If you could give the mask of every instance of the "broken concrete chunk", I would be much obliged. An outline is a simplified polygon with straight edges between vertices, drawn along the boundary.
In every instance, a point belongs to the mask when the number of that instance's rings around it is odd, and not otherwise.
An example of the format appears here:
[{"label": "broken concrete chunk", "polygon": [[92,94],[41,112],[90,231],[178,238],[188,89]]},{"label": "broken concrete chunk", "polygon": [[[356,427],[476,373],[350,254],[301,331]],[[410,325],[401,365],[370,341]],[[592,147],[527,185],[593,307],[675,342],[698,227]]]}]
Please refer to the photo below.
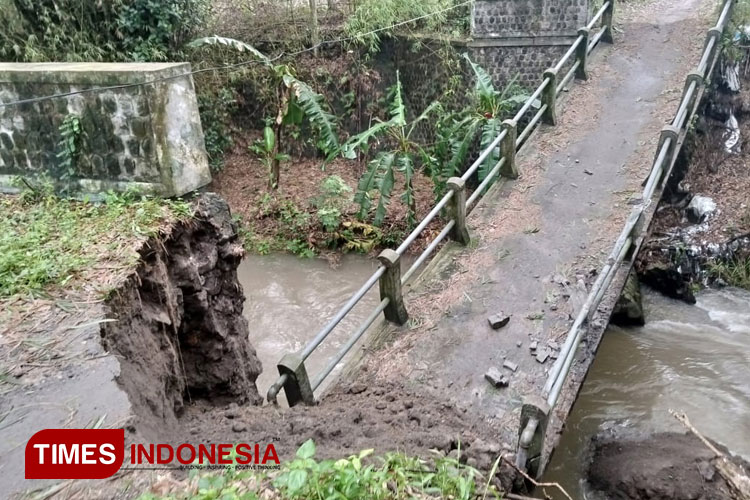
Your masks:
[{"label": "broken concrete chunk", "polygon": [[538,341],[534,340],[535,341],[532,341],[529,347],[529,348],[531,351],[535,351],[537,349],[538,345]]},{"label": "broken concrete chunk", "polygon": [[507,325],[510,320],[510,316],[505,315],[501,313],[488,317],[488,321],[492,329],[498,329],[503,327]]},{"label": "broken concrete chunk", "polygon": [[561,348],[560,347],[559,343],[553,340],[548,340],[547,342],[547,346],[551,349],[555,350],[559,350]]},{"label": "broken concrete chunk", "polygon": [[519,340],[516,344],[518,348],[522,347],[522,342],[520,341]]},{"label": "broken concrete chunk", "polygon": [[518,365],[515,363],[511,361],[506,360],[503,364],[503,367],[509,369],[514,372],[518,369]]},{"label": "broken concrete chunk", "polygon": [[486,372],[484,376],[487,381],[496,388],[499,388],[508,386],[509,382],[508,378],[498,369],[493,367]]},{"label": "broken concrete chunk", "polygon": [[549,356],[549,351],[545,348],[538,351],[536,356],[536,360],[540,363],[545,363]]}]

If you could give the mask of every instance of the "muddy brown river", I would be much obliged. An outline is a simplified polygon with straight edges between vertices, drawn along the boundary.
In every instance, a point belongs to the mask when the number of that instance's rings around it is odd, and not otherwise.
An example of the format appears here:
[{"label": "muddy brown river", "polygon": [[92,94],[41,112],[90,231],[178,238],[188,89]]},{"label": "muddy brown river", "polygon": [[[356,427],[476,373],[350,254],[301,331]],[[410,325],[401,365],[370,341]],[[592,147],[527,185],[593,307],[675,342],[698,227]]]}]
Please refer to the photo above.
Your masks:
[{"label": "muddy brown river", "polygon": [[544,477],[548,481],[558,481],[575,498],[597,498],[586,489],[582,479],[585,472],[582,467],[589,441],[597,432],[608,430],[625,435],[634,435],[667,430],[685,432],[668,412],[670,408],[686,412],[695,426],[704,434],[725,445],[734,453],[750,459],[750,293],[742,290],[726,289],[702,291],[695,306],[669,299],[653,292],[646,292],[644,299],[647,316],[647,326],[636,328],[610,327],[604,337],[596,358],[566,425],[566,429]]},{"label": "muddy brown river", "polygon": [[[284,354],[301,350],[377,268],[378,262],[360,255],[343,255],[339,264],[334,268],[324,259],[303,259],[287,254],[274,254],[266,256],[248,255],[242,262],[238,270],[239,279],[244,288],[246,299],[244,315],[249,321],[250,340],[263,364],[263,372],[257,380],[258,388],[263,397],[278,375],[276,364]],[[331,333],[305,363],[309,374],[312,379],[341,348],[353,331],[378,303],[378,290],[376,285]],[[335,377],[335,370],[327,381]]]}]

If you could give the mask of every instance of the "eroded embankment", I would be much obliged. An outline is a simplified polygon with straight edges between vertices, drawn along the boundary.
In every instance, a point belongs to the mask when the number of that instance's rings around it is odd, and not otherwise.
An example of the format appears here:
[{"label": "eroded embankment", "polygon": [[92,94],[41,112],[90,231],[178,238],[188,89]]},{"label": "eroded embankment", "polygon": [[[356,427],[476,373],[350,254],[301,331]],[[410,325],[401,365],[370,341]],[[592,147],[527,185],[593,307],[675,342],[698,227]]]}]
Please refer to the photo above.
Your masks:
[{"label": "eroded embankment", "polygon": [[[683,499],[702,500],[717,500],[738,498],[731,494],[730,488],[722,474],[716,457],[698,438],[690,434],[660,433],[644,438],[622,439],[603,436],[596,437],[593,442],[593,449],[587,477],[592,488],[604,494],[606,498],[667,500]],[[748,464],[740,458],[729,455],[734,464],[747,469]],[[722,453],[728,454],[727,450],[721,447]]]},{"label": "eroded embankment", "polygon": [[[95,360],[109,362],[108,370],[95,369],[73,374],[75,366],[57,366],[47,378],[63,380],[47,386],[47,399],[58,403],[74,394],[83,406],[93,406],[92,411],[107,415],[99,424],[126,428],[127,443],[273,443],[282,462],[292,459],[299,446],[310,438],[316,442],[319,458],[340,458],[372,447],[378,455],[398,450],[428,460],[438,452],[489,473],[500,452],[510,453],[511,444],[497,441],[497,431],[476,414],[398,383],[355,385],[337,388],[312,407],[281,408],[264,405],[254,382],[262,368],[249,339],[250,327],[242,314],[245,298],[236,270],[244,254],[227,204],[215,194],[201,194],[193,203],[193,217],[177,222],[142,244],[134,270],[102,302],[87,312],[84,336]],[[63,497],[104,498],[135,498],[159,479],[147,472],[128,473],[121,481],[67,486]],[[17,433],[21,443],[37,430],[37,419],[27,418]],[[512,473],[505,464],[497,469],[496,485],[510,489]],[[88,386],[99,386],[101,396],[89,397]],[[44,427],[65,427],[62,416]],[[117,393],[117,405],[110,405],[105,396]],[[84,427],[87,421],[77,418],[70,426]],[[23,489],[39,485],[23,482]],[[20,491],[19,485],[11,485],[10,491]]]},{"label": "eroded embankment", "polygon": [[732,62],[725,57],[721,62],[716,82],[706,94],[696,126],[690,134],[666,187],[663,200],[657,211],[649,240],[644,246],[636,265],[641,281],[671,297],[695,303],[694,292],[702,286],[750,285],[750,201],[747,194],[750,190],[750,167],[747,163],[750,132],[750,78],[739,69],[746,64]]},{"label": "eroded embankment", "polygon": [[206,194],[197,200],[193,219],[173,228],[166,238],[150,240],[140,251],[140,262],[134,273],[107,301],[108,317],[116,321],[102,324],[101,335],[103,346],[120,360],[120,373],[117,380],[129,397],[139,430],[147,430],[146,435],[156,438],[164,427],[173,425],[189,401],[203,399],[216,403],[234,402],[257,404],[262,401],[254,382],[261,370],[261,365],[248,341],[248,325],[242,314],[244,297],[237,279],[237,267],[244,253],[236,235],[226,203],[216,195]]}]

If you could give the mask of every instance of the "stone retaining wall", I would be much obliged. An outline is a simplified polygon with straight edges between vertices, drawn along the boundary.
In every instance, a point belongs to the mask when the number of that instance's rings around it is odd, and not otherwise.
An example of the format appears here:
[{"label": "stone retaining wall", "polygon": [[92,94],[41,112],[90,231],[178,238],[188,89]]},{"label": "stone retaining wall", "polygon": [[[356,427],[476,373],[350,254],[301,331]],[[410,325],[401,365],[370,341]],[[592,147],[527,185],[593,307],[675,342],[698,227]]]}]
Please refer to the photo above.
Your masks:
[{"label": "stone retaining wall", "polygon": [[[58,190],[72,194],[95,194],[110,190],[121,191],[134,187],[144,192],[166,196],[183,195],[207,184],[211,181],[192,76],[177,76],[191,71],[188,63],[157,64],[153,63],[0,63],[0,104],[55,94],[72,94],[51,99],[0,108],[0,191],[11,192],[17,189],[17,178],[38,179],[44,175],[50,176]],[[73,161],[66,165],[62,134],[60,127],[66,119],[79,121],[81,131],[76,140],[77,144]],[[75,93],[95,87],[124,86],[104,91]],[[155,84],[136,85],[165,77],[174,77]]]}]

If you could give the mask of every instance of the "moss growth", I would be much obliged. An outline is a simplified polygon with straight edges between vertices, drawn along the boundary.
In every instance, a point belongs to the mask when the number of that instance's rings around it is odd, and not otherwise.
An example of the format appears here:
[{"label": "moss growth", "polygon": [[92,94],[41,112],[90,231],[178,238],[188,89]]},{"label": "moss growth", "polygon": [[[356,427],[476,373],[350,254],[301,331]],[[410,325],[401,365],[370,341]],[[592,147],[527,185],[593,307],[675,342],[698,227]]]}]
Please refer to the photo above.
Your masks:
[{"label": "moss growth", "polygon": [[52,287],[72,286],[79,278],[91,277],[96,268],[106,269],[133,265],[138,257],[137,250],[144,239],[155,234],[169,222],[190,216],[190,205],[183,201],[158,200],[128,193],[120,195],[108,194],[103,203],[69,200],[53,196],[48,188],[35,191],[28,191],[19,196],[7,196],[0,198],[0,299],[18,295],[34,294]]}]

